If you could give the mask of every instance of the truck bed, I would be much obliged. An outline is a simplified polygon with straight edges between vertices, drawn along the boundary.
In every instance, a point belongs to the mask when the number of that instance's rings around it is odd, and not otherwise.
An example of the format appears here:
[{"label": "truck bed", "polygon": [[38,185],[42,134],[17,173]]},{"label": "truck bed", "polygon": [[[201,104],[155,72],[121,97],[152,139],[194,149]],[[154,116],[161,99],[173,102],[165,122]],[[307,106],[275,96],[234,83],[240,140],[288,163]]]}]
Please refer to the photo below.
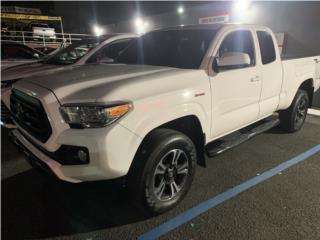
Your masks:
[{"label": "truck bed", "polygon": [[286,98],[288,102],[284,105],[287,105],[293,98],[297,88],[298,88],[303,80],[308,79],[312,76],[315,92],[320,86],[320,56],[312,56],[308,57],[298,58],[285,59],[282,61],[283,73],[283,83],[282,88],[286,95],[290,97]]}]

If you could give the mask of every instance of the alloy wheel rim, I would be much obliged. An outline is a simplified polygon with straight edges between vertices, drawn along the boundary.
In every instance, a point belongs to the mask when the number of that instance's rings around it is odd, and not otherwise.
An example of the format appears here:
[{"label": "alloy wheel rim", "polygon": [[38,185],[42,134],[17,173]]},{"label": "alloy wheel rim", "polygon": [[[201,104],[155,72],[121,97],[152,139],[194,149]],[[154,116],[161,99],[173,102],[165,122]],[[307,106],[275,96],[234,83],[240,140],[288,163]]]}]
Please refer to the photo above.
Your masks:
[{"label": "alloy wheel rim", "polygon": [[298,125],[299,125],[304,121],[307,111],[307,102],[305,98],[302,98],[299,102],[297,108],[295,119],[295,123]]},{"label": "alloy wheel rim", "polygon": [[164,155],[159,162],[155,169],[153,176],[153,188],[155,196],[161,201],[167,201],[173,199],[183,188],[188,176],[189,170],[189,162],[188,158],[186,154],[183,150],[179,149],[173,149]]}]

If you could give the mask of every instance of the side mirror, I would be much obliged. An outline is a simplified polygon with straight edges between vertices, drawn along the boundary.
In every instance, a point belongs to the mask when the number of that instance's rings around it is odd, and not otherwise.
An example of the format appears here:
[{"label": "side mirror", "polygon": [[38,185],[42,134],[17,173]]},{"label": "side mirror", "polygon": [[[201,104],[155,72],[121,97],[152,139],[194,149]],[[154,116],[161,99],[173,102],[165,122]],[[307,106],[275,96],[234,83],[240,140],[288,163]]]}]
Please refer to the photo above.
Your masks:
[{"label": "side mirror", "polygon": [[38,53],[34,53],[33,56],[34,57],[38,59],[40,58],[40,57]]},{"label": "side mirror", "polygon": [[214,70],[217,71],[222,70],[235,69],[242,68],[250,66],[250,62],[251,63],[249,55],[245,53],[235,52],[227,52],[229,53],[225,53],[219,58],[215,58],[214,65]]},{"label": "side mirror", "polygon": [[105,56],[97,60],[98,63],[113,63],[114,61],[114,59],[113,59]]}]

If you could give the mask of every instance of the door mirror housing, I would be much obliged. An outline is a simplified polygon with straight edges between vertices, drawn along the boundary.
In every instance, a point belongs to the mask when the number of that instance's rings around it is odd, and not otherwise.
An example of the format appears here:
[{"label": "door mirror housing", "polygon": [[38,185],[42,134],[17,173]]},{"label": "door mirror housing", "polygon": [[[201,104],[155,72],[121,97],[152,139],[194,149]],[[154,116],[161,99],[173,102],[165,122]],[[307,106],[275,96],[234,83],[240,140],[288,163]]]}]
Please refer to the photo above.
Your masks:
[{"label": "door mirror housing", "polygon": [[248,54],[239,52],[227,52],[229,53],[225,53],[220,57],[216,57],[213,63],[213,69],[217,72],[221,71],[222,70],[237,69],[246,67],[250,66],[251,62],[250,57]]},{"label": "door mirror housing", "polygon": [[39,59],[40,57],[38,53],[34,53],[33,56],[34,58]]}]

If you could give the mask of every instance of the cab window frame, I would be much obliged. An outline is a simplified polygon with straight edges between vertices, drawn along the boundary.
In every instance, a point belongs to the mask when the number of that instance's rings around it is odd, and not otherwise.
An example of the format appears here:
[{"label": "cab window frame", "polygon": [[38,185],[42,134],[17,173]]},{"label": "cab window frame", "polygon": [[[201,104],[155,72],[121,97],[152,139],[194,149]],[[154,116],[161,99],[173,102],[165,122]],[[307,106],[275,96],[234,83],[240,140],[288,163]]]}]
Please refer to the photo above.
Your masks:
[{"label": "cab window frame", "polygon": [[[233,30],[224,35],[222,40],[220,41],[219,41],[217,49],[213,59],[212,66],[213,71],[217,73],[220,72],[224,72],[233,70],[237,70],[250,68],[258,66],[257,65],[257,58],[255,42],[254,37],[252,30],[248,29],[236,29],[234,30]],[[219,53],[220,49],[227,38],[232,34],[234,34],[238,32],[245,32],[249,34],[251,34],[250,35],[252,50],[253,61],[252,61],[251,56],[247,53],[249,55],[250,59],[251,62],[249,66],[237,67],[233,67],[222,69],[216,70],[216,67],[213,65],[216,65],[217,58],[219,58]],[[243,52],[241,53],[245,53],[247,52]]]}]

